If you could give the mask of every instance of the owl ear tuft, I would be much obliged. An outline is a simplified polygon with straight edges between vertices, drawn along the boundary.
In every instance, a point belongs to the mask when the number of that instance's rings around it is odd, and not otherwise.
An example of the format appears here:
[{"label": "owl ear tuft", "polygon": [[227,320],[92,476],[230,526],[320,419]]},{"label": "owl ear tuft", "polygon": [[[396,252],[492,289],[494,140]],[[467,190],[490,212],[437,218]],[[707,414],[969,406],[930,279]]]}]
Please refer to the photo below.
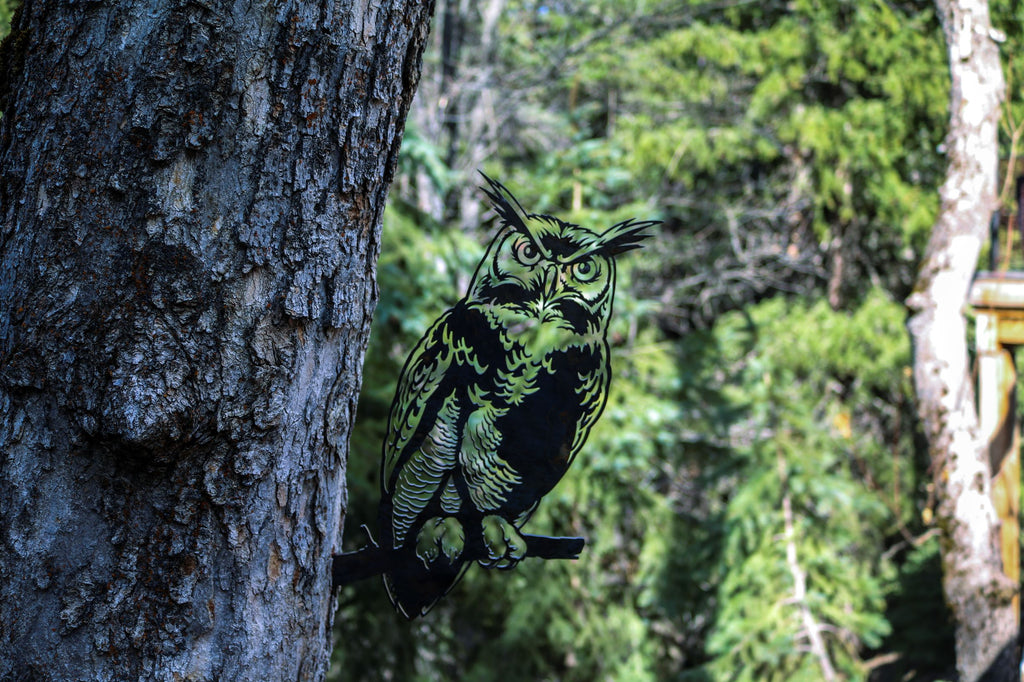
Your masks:
[{"label": "owl ear tuft", "polygon": [[518,232],[533,237],[526,225],[526,221],[529,216],[518,201],[505,186],[489,177],[481,171],[479,171],[490,187],[480,187],[491,201],[497,213],[504,223]]},{"label": "owl ear tuft", "polygon": [[639,242],[654,235],[642,231],[648,228],[660,224],[662,221],[637,221],[633,218],[613,226],[601,234],[599,238],[600,246],[595,250],[609,257],[617,255],[642,246]]}]

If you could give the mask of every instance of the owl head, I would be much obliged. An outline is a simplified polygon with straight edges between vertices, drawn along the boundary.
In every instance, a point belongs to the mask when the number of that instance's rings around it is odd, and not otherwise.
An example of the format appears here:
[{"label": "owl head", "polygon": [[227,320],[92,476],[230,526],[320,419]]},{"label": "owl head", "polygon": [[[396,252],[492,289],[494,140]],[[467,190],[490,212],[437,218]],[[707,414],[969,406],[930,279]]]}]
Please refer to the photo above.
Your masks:
[{"label": "owl head", "polygon": [[492,241],[470,284],[467,300],[499,312],[505,325],[519,324],[531,327],[541,323],[563,329],[581,337],[604,334],[611,314],[615,282],[615,256],[640,246],[640,241],[650,236],[642,231],[658,221],[626,221],[615,225],[600,233],[550,216],[527,213],[506,187],[484,175],[488,187],[482,189],[492,202],[501,220],[501,228]]}]

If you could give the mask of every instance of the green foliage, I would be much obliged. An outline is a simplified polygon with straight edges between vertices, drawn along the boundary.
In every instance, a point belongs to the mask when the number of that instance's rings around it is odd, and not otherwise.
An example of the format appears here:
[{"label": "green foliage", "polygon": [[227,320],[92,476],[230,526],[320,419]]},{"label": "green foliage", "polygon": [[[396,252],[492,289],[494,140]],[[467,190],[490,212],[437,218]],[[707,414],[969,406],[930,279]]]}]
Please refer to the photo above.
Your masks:
[{"label": "green foliage", "polygon": [[[663,256],[651,275],[691,326],[761,296],[776,270],[791,288],[806,289],[833,277],[843,299],[857,299],[862,278],[877,280],[902,297],[908,291],[915,272],[915,252],[922,247],[938,204],[935,189],[944,169],[939,149],[944,134],[948,93],[944,47],[930,2],[795,3],[782,12],[747,3],[723,12],[699,3],[651,5],[649,17],[616,16],[615,2],[578,14],[566,7],[586,49],[575,52],[564,46],[566,31],[533,31],[531,64],[547,54],[570,55],[559,62],[552,98],[570,97],[571,136],[552,128],[535,164],[533,155],[507,155],[514,165],[542,166],[544,182],[558,182],[557,189],[541,195],[551,203],[566,206],[571,183],[582,184],[584,205],[603,207],[629,206],[634,211],[656,199],[660,210],[669,212]],[[729,290],[685,285],[714,262],[722,269],[762,267],[765,281],[731,279]],[[536,7],[528,2],[510,16],[514,36],[522,36]],[[511,62],[520,59],[521,45],[513,40],[505,57]],[[696,313],[693,301],[703,297],[705,312]],[[545,27],[556,21],[551,12],[542,15]]]},{"label": "green foliage", "polygon": [[11,28],[10,23],[14,12],[20,4],[20,0],[0,0],[0,40],[7,36]]},{"label": "green foliage", "polygon": [[[890,629],[885,617],[885,595],[895,569],[881,559],[885,533],[900,522],[897,502],[865,485],[890,474],[890,456],[853,422],[850,411],[867,412],[872,398],[881,396],[897,404],[908,387],[900,380],[909,364],[909,346],[901,323],[902,309],[876,290],[866,297],[864,306],[853,315],[837,315],[821,302],[810,305],[774,299],[751,309],[749,317],[727,316],[718,326],[744,354],[734,384],[745,388],[736,398],[748,405],[741,432],[750,434],[748,446],[738,448],[744,483],[728,502],[724,562],[732,568],[720,587],[719,624],[708,643],[716,675],[743,680],[813,680],[822,678],[821,664],[811,653],[807,624],[813,623],[826,647],[829,663],[848,678],[863,675],[856,650],[877,647]],[[914,473],[903,465],[894,474],[912,482]],[[912,509],[903,511],[909,521]]]}]

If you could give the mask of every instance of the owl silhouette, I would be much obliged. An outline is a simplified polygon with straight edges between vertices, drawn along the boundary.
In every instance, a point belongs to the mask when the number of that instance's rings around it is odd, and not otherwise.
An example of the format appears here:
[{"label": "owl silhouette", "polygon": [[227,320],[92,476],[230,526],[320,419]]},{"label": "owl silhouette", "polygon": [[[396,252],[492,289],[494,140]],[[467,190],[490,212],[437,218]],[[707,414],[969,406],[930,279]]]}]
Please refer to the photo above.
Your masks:
[{"label": "owl silhouette", "polygon": [[546,215],[527,214],[506,187],[484,175],[488,188],[482,188],[493,204],[501,225],[478,266],[464,298],[440,316],[420,340],[404,365],[390,412],[383,449],[379,525],[382,547],[401,552],[403,557],[383,578],[394,608],[409,619],[425,613],[454,586],[472,563],[507,570],[527,556],[528,546],[520,530],[546,494],[559,482],[584,444],[605,405],[610,377],[607,335],[615,287],[615,257],[640,245],[653,221],[625,221],[599,233]]}]

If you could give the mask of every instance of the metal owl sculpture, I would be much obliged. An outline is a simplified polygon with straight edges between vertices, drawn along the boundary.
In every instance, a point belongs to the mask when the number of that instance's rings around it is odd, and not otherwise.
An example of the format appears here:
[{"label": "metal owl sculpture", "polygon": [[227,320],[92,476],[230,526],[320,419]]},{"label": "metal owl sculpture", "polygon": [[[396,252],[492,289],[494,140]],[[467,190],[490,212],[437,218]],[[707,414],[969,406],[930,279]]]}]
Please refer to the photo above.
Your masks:
[{"label": "metal owl sculpture", "polygon": [[612,312],[616,256],[639,247],[653,221],[624,221],[600,233],[544,215],[528,214],[504,186],[484,176],[489,188],[483,188],[500,218],[500,229],[477,268],[465,297],[440,316],[417,344],[403,368],[389,416],[380,478],[381,494],[378,521],[381,545],[369,555],[335,557],[335,583],[343,583],[381,571],[393,606],[408,619],[424,614],[455,585],[472,563],[509,570],[528,555],[549,558],[576,557],[584,540],[526,535],[521,530],[544,496],[557,484],[583,446],[606,401],[610,377],[607,331]]}]

